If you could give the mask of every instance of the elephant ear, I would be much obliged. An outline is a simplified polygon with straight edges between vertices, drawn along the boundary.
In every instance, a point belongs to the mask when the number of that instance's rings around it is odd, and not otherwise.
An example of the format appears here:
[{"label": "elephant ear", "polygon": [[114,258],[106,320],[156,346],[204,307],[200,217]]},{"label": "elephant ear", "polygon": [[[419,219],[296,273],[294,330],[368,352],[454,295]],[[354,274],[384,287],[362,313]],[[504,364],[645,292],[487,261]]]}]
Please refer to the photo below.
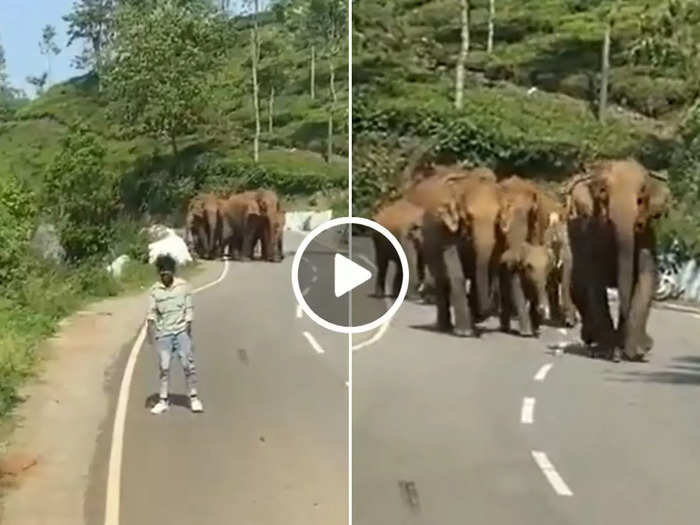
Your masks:
[{"label": "elephant ear", "polygon": [[455,233],[459,230],[460,222],[460,216],[455,201],[451,199],[438,206],[436,213],[440,220],[451,233]]}]

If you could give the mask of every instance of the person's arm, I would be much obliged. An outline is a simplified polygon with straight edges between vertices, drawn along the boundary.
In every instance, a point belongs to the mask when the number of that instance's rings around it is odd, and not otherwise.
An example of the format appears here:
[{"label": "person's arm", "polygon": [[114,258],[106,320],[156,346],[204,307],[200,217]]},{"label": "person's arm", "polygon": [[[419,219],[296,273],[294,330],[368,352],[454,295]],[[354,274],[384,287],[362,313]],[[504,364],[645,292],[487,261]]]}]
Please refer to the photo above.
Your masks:
[{"label": "person's arm", "polygon": [[185,293],[185,318],[187,325],[187,332],[191,337],[191,332],[193,317],[193,307],[191,287],[187,283]]},{"label": "person's arm", "polygon": [[147,316],[147,334],[150,345],[154,343],[155,331],[155,324],[157,312],[156,299],[152,290],[149,296],[149,304]]}]

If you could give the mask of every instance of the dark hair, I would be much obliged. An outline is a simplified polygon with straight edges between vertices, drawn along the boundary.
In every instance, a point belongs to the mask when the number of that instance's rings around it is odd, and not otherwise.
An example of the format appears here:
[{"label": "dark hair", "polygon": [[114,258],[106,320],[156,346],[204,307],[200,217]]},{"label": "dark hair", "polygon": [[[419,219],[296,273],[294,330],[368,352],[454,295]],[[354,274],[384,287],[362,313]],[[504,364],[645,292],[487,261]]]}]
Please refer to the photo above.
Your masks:
[{"label": "dark hair", "polygon": [[176,265],[176,261],[171,255],[167,254],[162,254],[157,257],[155,261],[155,265],[159,273],[165,271],[173,273],[175,272]]}]

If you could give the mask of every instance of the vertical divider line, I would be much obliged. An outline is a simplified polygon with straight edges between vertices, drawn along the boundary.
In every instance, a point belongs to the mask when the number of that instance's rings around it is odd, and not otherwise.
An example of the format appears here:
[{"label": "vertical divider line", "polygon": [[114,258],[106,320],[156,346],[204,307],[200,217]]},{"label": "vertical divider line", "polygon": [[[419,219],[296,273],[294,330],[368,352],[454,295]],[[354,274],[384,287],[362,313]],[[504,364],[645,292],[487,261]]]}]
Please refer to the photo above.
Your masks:
[{"label": "vertical divider line", "polygon": [[[347,25],[348,31],[348,216],[353,217],[352,201],[353,191],[352,183],[353,149],[352,110],[352,86],[353,82],[352,71],[352,0],[348,0],[348,21]],[[352,455],[352,399],[353,389],[352,342],[353,334],[349,332],[348,337],[348,459],[348,525],[352,525]],[[352,224],[350,224],[347,232],[349,257],[352,261]],[[352,326],[352,290],[349,295],[349,326]]]}]

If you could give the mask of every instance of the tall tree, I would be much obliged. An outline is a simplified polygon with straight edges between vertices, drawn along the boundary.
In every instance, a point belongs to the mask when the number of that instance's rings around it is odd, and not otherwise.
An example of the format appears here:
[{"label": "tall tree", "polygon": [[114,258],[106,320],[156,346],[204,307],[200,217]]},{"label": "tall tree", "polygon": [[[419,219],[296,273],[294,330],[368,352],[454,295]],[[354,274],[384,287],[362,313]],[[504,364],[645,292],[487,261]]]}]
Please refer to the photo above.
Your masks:
[{"label": "tall tree", "polygon": [[311,99],[315,99],[316,91],[316,74],[317,52],[320,44],[319,33],[314,25],[314,20],[311,15],[311,0],[281,0],[273,5],[273,10],[276,12],[278,21],[285,26],[293,41],[302,49],[308,49],[309,55],[309,93]]},{"label": "tall tree", "polygon": [[605,113],[608,101],[609,67],[611,35],[616,14],[619,7],[619,0],[611,0],[608,7],[605,11],[605,17],[604,21],[605,25],[601,55],[601,75],[598,108],[598,118],[600,121],[604,120]]},{"label": "tall tree", "polygon": [[36,95],[41,95],[44,91],[47,84],[48,76],[48,72],[45,72],[38,76],[30,76],[26,77],[26,81],[35,88]]},{"label": "tall tree", "polygon": [[463,104],[464,80],[465,76],[465,65],[470,47],[470,12],[471,6],[469,0],[460,0],[461,12],[460,11],[461,33],[461,46],[456,69],[455,96],[455,107],[462,110]]},{"label": "tall tree", "polygon": [[178,153],[178,138],[194,129],[196,125],[204,120],[207,106],[211,98],[211,72],[220,59],[226,36],[220,17],[191,3],[186,3],[179,0],[158,0],[144,6],[125,4],[119,8],[115,21],[115,36],[108,53],[109,58],[105,65],[105,88],[111,104],[111,114],[117,118],[125,128],[137,133],[145,133],[166,138],[170,143],[174,158]]},{"label": "tall tree", "polygon": [[489,7],[488,30],[487,53],[491,53],[493,50],[494,33],[495,13],[495,0],[489,0]]},{"label": "tall tree", "polygon": [[73,61],[75,67],[84,70],[94,70],[100,72],[102,64],[104,50],[113,34],[113,24],[117,0],[74,0],[72,13],[64,16],[63,20],[68,23],[68,47],[76,40],[84,41],[83,48],[80,54],[75,57]]},{"label": "tall tree", "polygon": [[42,36],[39,45],[41,54],[45,56],[47,61],[47,67],[45,83],[50,85],[51,73],[52,58],[60,53],[60,50],[55,41],[56,35],[56,30],[54,26],[50,25],[46,25],[42,31]]},{"label": "tall tree", "polygon": [[329,79],[330,101],[328,112],[327,162],[331,161],[333,153],[333,114],[336,108],[337,98],[335,83],[335,66],[338,56],[347,36],[347,2],[343,0],[310,0],[309,11],[309,25],[313,32],[321,43],[324,56],[328,62],[329,72]]},{"label": "tall tree", "polygon": [[259,96],[258,69],[258,65],[260,58],[260,45],[258,19],[259,7],[259,0],[252,0],[253,8],[253,25],[251,29],[251,56],[253,99],[253,105],[255,121],[255,128],[253,152],[254,162],[259,162],[259,146],[261,130]]}]

